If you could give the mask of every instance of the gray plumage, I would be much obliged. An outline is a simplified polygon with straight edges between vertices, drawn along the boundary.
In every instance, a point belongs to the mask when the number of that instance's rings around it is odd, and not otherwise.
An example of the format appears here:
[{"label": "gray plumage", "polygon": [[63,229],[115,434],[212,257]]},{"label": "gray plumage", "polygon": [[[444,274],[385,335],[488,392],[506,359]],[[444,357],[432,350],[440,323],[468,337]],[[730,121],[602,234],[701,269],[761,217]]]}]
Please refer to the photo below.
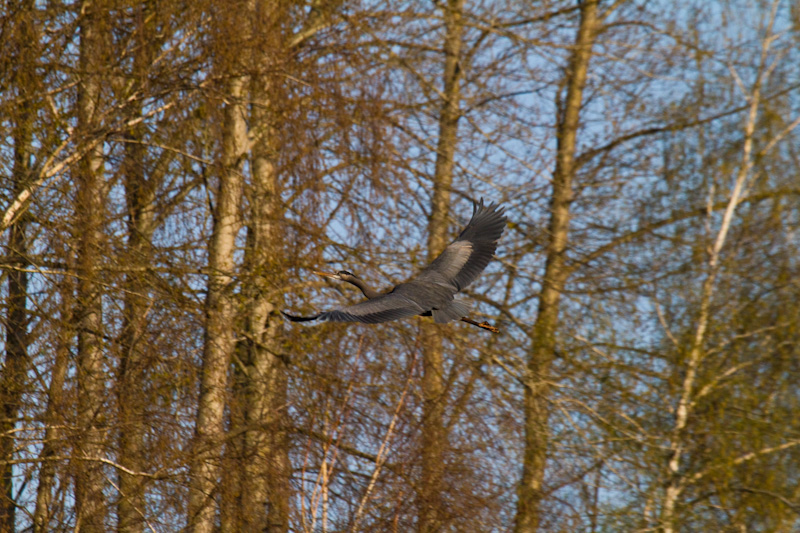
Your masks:
[{"label": "gray plumage", "polygon": [[479,203],[474,203],[472,218],[458,237],[430,264],[414,278],[395,287],[389,293],[381,294],[371,290],[361,279],[346,271],[333,274],[317,273],[324,276],[349,282],[361,289],[368,300],[339,309],[325,312],[309,317],[299,317],[283,313],[289,319],[295,321],[321,320],[343,322],[379,323],[419,315],[432,315],[436,323],[444,323],[464,317],[469,313],[469,305],[454,296],[476,279],[492,259],[507,219],[499,205],[492,203],[485,207],[482,198]]}]

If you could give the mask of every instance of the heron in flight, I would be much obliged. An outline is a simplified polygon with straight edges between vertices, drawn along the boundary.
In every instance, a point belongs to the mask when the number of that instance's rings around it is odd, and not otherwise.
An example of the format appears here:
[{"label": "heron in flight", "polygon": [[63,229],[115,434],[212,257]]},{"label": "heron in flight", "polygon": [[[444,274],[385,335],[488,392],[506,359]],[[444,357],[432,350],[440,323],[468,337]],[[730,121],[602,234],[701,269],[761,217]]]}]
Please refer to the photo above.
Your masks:
[{"label": "heron in flight", "polygon": [[499,239],[505,227],[507,218],[498,204],[490,203],[487,207],[481,198],[480,203],[473,203],[473,216],[457,238],[431,263],[415,277],[406,282],[399,284],[387,293],[379,293],[368,287],[363,280],[345,270],[333,274],[314,272],[322,276],[347,282],[359,288],[367,300],[356,304],[306,317],[295,316],[282,312],[290,321],[301,322],[317,320],[343,322],[380,323],[419,315],[432,317],[436,323],[445,323],[455,320],[460,320],[494,332],[500,331],[486,322],[479,323],[467,318],[470,306],[454,296],[476,279],[492,259]]}]

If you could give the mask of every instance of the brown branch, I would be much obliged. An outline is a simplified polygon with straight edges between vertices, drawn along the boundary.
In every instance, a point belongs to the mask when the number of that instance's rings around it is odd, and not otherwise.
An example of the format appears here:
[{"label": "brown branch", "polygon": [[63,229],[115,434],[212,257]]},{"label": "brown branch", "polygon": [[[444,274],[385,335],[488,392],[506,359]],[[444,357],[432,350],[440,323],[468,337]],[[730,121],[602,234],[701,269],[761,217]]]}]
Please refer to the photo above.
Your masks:
[{"label": "brown branch", "polygon": [[800,445],[800,439],[795,439],[779,445],[765,448],[744,454],[736,458],[732,461],[721,465],[716,465],[702,470],[689,477],[682,484],[682,489],[690,483],[697,482],[709,474],[726,466],[737,466],[762,456],[779,452]]},{"label": "brown branch", "polygon": [[[694,217],[708,215],[709,206],[702,206],[683,211],[680,211],[665,219],[653,222],[627,234],[621,236],[596,249],[587,255],[571,263],[568,267],[570,274],[582,266],[598,258],[619,246],[625,244],[665,226]],[[800,189],[792,188],[788,189],[779,189],[751,195],[740,200],[738,204],[749,203],[755,203],[766,199],[800,194]],[[726,208],[729,202],[726,200],[713,204],[710,208],[714,211]]]},{"label": "brown branch", "polygon": [[[599,154],[608,152],[621,145],[627,142],[638,138],[645,137],[662,133],[678,131],[689,128],[709,123],[739,113],[748,109],[749,104],[744,104],[710,116],[690,121],[680,121],[662,126],[647,128],[630,132],[610,141],[604,145],[578,155],[575,160],[576,170],[582,167]],[[785,88],[768,96],[768,101],[798,88],[800,84],[794,84],[789,88]]]}]

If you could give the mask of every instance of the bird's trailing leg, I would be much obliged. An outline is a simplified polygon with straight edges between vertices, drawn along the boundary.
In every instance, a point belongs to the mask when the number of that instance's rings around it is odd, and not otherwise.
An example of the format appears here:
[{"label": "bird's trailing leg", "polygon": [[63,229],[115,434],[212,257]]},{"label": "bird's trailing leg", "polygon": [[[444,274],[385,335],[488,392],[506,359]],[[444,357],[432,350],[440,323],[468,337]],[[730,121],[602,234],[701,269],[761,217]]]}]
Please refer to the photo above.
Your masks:
[{"label": "bird's trailing leg", "polygon": [[469,324],[485,329],[494,333],[499,333],[500,330],[496,327],[491,325],[487,322],[477,322],[470,319],[466,317],[462,317],[460,320]]}]

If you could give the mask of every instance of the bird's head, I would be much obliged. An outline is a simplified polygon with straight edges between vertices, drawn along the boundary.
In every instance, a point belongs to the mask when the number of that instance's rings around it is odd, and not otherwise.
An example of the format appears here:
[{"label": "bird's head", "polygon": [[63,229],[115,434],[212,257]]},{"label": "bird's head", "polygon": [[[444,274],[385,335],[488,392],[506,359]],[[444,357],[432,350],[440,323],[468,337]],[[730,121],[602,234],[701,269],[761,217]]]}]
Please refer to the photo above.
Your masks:
[{"label": "bird's head", "polygon": [[328,278],[333,279],[344,281],[351,281],[359,278],[350,272],[345,270],[342,270],[335,273],[335,274],[318,271],[314,271],[314,273],[320,276]]}]

